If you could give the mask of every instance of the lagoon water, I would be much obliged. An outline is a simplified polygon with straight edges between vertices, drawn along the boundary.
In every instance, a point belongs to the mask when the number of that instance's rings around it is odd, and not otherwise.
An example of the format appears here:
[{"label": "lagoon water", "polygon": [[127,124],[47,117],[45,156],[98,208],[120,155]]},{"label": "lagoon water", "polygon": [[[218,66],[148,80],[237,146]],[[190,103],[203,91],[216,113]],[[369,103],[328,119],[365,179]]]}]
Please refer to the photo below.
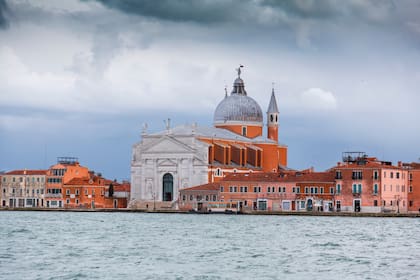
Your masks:
[{"label": "lagoon water", "polygon": [[18,212],[0,211],[0,279],[399,279],[420,279],[420,220],[413,218],[375,218],[276,216],[212,215],[124,213],[27,212]]}]

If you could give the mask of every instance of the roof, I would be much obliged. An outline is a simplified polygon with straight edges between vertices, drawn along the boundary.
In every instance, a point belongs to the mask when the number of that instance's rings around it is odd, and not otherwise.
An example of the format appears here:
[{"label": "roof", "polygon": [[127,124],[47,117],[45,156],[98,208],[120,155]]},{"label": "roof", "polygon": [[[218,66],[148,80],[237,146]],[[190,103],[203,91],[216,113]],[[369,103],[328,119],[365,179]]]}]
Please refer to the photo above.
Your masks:
[{"label": "roof", "polygon": [[74,178],[69,181],[70,182],[65,183],[65,185],[102,185],[100,186],[104,185],[104,181],[103,179],[102,184],[99,184],[99,177],[95,176],[92,181],[91,178],[86,177],[78,178]]},{"label": "roof", "polygon": [[15,170],[8,172],[3,175],[47,175],[48,170]]},{"label": "roof", "polygon": [[267,113],[279,113],[279,112],[275,96],[274,91],[274,87],[272,90],[272,94],[270,100],[270,102],[268,108]]},{"label": "roof", "polygon": [[[190,136],[195,135],[199,137],[213,139],[227,140],[231,140],[243,142],[248,143],[254,143],[259,142],[263,143],[278,144],[274,140],[261,136],[253,138],[248,138],[230,131],[226,129],[218,128],[214,127],[200,126],[194,124],[192,125],[184,124],[186,125],[181,125],[171,128],[170,133],[171,135],[180,136]],[[147,136],[163,136],[168,134],[166,129],[159,132],[150,134]]]},{"label": "roof", "polygon": [[276,173],[270,172],[272,173],[231,173],[221,180],[225,182],[234,181],[240,181],[263,182],[335,182],[335,173],[331,172],[321,172],[299,173],[300,172],[282,174]]},{"label": "roof", "polygon": [[383,163],[384,162],[377,161],[373,162],[371,161],[367,161],[362,164],[352,163],[340,163],[332,168],[333,169],[364,169],[369,168],[369,169],[373,168],[382,169],[402,169],[399,167],[395,166]]},{"label": "roof", "polygon": [[203,190],[210,191],[218,191],[220,188],[220,183],[207,183],[209,184],[205,184],[188,188],[186,188],[179,191],[205,191]]}]

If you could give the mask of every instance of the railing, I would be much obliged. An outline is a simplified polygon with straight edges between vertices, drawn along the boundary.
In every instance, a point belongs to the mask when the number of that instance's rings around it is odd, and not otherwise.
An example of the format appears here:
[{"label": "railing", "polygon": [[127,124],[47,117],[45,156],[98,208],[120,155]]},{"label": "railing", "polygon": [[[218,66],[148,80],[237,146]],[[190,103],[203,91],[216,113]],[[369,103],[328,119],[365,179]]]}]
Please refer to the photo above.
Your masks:
[{"label": "railing", "polygon": [[62,194],[56,194],[48,193],[44,195],[44,198],[62,198]]}]

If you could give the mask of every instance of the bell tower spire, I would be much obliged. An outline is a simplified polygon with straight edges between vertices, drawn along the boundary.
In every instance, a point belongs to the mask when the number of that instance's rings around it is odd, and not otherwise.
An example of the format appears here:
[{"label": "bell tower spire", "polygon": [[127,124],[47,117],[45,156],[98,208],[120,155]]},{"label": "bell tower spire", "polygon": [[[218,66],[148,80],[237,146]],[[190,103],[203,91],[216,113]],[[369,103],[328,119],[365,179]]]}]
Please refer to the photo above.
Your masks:
[{"label": "bell tower spire", "polygon": [[279,116],[279,111],[278,109],[274,91],[274,82],[273,84],[272,92],[271,96],[270,101],[267,112],[267,137],[277,142],[278,142],[278,136]]}]

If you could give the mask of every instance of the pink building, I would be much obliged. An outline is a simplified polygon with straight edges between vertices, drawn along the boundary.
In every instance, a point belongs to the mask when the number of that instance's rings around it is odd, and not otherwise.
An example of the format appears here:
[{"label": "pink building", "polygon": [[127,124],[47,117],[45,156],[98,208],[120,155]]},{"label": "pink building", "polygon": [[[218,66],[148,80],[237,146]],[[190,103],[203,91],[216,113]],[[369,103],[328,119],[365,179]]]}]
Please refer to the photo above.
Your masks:
[{"label": "pink building", "polygon": [[368,157],[363,153],[343,153],[343,162],[339,162],[336,166],[331,169],[335,171],[336,187],[336,211],[359,212],[407,212],[408,208],[407,198],[408,188],[408,172],[402,168],[401,163],[397,166],[393,166],[391,162],[380,161],[373,157]]}]

